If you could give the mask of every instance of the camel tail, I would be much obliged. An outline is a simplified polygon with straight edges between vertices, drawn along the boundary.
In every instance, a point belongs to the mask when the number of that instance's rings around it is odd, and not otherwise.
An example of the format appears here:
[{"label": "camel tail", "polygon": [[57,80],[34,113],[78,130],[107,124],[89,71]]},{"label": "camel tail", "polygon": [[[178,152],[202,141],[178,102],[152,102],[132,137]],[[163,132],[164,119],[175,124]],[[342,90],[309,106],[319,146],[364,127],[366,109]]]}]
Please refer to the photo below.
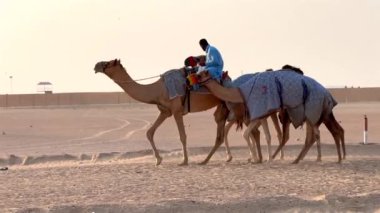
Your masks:
[{"label": "camel tail", "polygon": [[244,128],[243,127],[244,121],[249,117],[247,109],[243,103],[238,103],[240,104],[236,104],[233,110],[234,110],[234,112],[236,120],[236,130],[240,130]]},{"label": "camel tail", "polygon": [[233,110],[235,115],[237,127],[236,130],[241,130],[243,127],[244,120],[246,115],[246,108],[244,104],[242,103],[238,103],[240,104],[235,104],[235,107],[234,105]]},{"label": "camel tail", "polygon": [[243,120],[237,120],[236,123],[237,125],[236,130],[242,130],[243,128]]}]

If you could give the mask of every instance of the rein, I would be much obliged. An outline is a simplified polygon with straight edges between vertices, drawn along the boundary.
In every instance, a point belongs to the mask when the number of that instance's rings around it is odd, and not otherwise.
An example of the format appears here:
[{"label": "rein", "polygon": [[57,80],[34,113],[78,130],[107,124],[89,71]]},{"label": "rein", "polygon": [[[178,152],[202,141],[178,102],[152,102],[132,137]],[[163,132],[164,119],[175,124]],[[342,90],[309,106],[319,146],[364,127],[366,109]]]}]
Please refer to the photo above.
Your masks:
[{"label": "rein", "polygon": [[126,81],[115,81],[114,79],[114,82],[119,83],[131,83],[135,82],[140,81],[151,79],[159,77],[161,77],[161,73],[160,75],[158,75],[150,77],[143,78],[134,80]]},{"label": "rein", "polygon": [[[144,80],[151,79],[159,77],[161,77],[161,73],[160,75],[158,75],[150,77],[143,78],[134,80],[126,81],[116,81],[114,80],[115,83],[131,83]],[[111,67],[116,66],[117,60],[116,60],[112,63],[114,64],[110,64],[110,62],[106,63],[103,67],[103,72],[107,69]],[[120,60],[118,65],[120,65],[124,70],[124,67],[120,64]]]},{"label": "rein", "polygon": [[201,85],[207,84],[212,78],[210,76],[209,78],[203,81],[202,81],[197,82]]}]

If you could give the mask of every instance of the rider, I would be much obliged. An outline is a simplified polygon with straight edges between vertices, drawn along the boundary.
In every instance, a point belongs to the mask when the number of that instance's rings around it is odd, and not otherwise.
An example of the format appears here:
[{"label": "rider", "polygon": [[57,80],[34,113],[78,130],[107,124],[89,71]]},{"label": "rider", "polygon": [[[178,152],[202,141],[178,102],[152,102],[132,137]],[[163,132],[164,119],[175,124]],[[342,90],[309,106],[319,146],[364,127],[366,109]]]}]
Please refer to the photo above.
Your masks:
[{"label": "rider", "polygon": [[187,85],[191,86],[192,90],[196,90],[199,89],[199,85],[197,84],[196,83],[196,75],[193,73],[196,73],[199,69],[199,67],[205,64],[205,56],[190,56],[186,58],[184,62],[186,74],[187,81]]},{"label": "rider", "polygon": [[224,63],[221,55],[217,48],[214,48],[216,47],[210,45],[207,40],[203,38],[199,42],[199,43],[201,47],[206,53],[206,62],[204,67],[200,67],[198,71],[198,73],[204,71],[208,71],[213,79],[214,79],[220,82],[222,78],[223,69]]}]

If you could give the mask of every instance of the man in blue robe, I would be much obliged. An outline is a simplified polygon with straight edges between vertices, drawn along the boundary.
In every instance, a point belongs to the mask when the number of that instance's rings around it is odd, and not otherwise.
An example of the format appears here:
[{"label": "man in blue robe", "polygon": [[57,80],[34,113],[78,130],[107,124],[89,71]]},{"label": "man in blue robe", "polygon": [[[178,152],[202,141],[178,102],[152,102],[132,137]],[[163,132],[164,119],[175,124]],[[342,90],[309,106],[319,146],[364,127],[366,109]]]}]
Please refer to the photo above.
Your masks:
[{"label": "man in blue robe", "polygon": [[217,48],[214,48],[216,47],[210,45],[206,39],[200,39],[199,43],[201,47],[206,53],[206,60],[205,67],[201,68],[200,68],[198,72],[207,71],[209,72],[212,78],[220,82],[222,78],[223,69],[224,63],[221,55]]}]

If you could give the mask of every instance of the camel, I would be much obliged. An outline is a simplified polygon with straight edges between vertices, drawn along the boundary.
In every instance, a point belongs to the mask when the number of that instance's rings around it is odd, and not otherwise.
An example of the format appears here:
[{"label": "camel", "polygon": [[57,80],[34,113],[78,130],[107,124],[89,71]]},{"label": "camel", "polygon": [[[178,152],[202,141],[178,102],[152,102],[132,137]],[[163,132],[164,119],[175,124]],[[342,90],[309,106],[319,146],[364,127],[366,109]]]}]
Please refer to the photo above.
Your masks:
[{"label": "camel", "polygon": [[[214,118],[217,125],[217,134],[215,144],[206,158],[206,159],[199,164],[206,164],[223,141],[224,128],[228,113],[228,110],[224,102],[209,93],[207,94],[200,94],[196,92],[191,92],[189,96],[191,105],[190,112],[186,111],[183,104],[185,100],[185,96],[178,96],[172,99],[170,99],[162,77],[152,84],[142,85],[133,80],[124,68],[120,62],[121,61],[116,59],[114,60],[97,62],[94,68],[95,73],[103,73],[113,80],[117,84],[130,96],[136,100],[144,103],[157,105],[160,112],[157,119],[149,129],[146,134],[153,150],[157,166],[161,164],[162,160],[154,141],[154,134],[157,129],[166,119],[172,115],[174,116],[178,129],[183,152],[183,161],[178,165],[188,165],[188,156],[186,144],[187,144],[185,129],[183,121],[183,116],[190,113],[204,111],[212,108],[217,107],[214,113]],[[185,69],[179,69],[175,71],[185,74]]]},{"label": "camel", "polygon": [[[283,125],[282,131],[278,123],[278,118],[277,120],[276,114],[271,114],[270,116],[274,124],[279,142],[280,146],[276,150],[274,154],[270,158],[268,155],[268,162],[272,161],[280,151],[280,159],[284,159],[284,154],[283,147],[290,138],[289,133],[290,129],[289,129],[291,122],[285,110],[279,113],[280,120]],[[344,152],[343,160],[345,157],[344,134],[343,129],[335,119],[331,113],[331,119],[327,119],[323,121],[333,137],[338,137],[337,141],[338,140],[343,141],[343,154]],[[228,119],[228,123],[226,125],[224,138],[226,150],[227,158],[226,162],[230,162],[232,159],[232,155],[229,146],[228,138],[228,134],[232,126],[237,122],[234,117]],[[320,138],[316,135],[317,151],[317,161],[322,161],[321,151]],[[262,161],[261,154],[258,160],[257,154],[251,152],[251,159],[248,159],[249,162],[254,158],[254,162],[260,163]],[[259,136],[255,136],[255,140],[258,141],[260,140],[259,135],[259,131],[255,132],[255,128],[252,133]],[[249,124],[249,119],[245,118],[244,122],[247,127]],[[269,148],[270,142],[268,144],[268,154],[271,153],[271,149]],[[250,151],[252,146],[248,145]],[[260,151],[260,144],[259,146],[258,150]],[[269,142],[270,140],[270,133],[269,135]],[[267,134],[264,136],[268,137]]]},{"label": "camel", "polygon": [[[281,131],[276,114],[271,114],[270,116],[274,124],[275,130],[276,128],[277,135],[280,145],[276,150],[272,157],[268,157],[268,162],[274,159],[279,151],[281,154],[279,159],[284,159],[283,147],[290,138],[289,131],[290,126],[291,122],[289,116],[286,112],[286,110],[284,110],[279,113],[280,120],[283,125]],[[340,125],[336,120],[333,114],[334,113],[330,113],[331,118],[322,120],[323,122],[334,138],[334,141],[340,140],[342,142],[343,154],[343,159],[345,159],[344,129]],[[230,162],[232,159],[232,155],[229,146],[228,138],[228,134],[233,124],[237,123],[236,119],[233,113],[230,112],[232,115],[229,115],[228,122],[226,125],[224,138],[226,150],[227,158],[227,162]],[[320,138],[316,135],[317,151],[317,161],[322,161],[321,151]],[[261,162],[261,153],[259,159],[256,157],[251,157],[257,162]],[[249,119],[244,118],[244,122],[247,127],[249,124]],[[268,154],[271,153],[271,149],[269,148],[270,142],[268,144]],[[251,156],[258,156],[254,151],[253,155],[251,150]],[[254,138],[258,141],[259,139],[259,135]],[[255,132],[253,129],[253,134],[259,134],[259,132]],[[259,151],[260,151],[260,145],[258,147]],[[318,129],[314,131],[319,131]],[[249,146],[250,150],[252,148]],[[269,139],[270,141],[270,134]]]},{"label": "camel", "polygon": [[[247,111],[244,104],[240,104],[226,103],[230,110],[227,120],[228,122],[225,129],[224,139],[227,157],[227,162],[230,162],[232,159],[232,155],[229,147],[228,136],[230,129],[234,123],[237,123],[237,130],[242,128],[244,122],[248,127],[249,121],[247,115]],[[248,161],[258,162],[258,163],[262,162],[262,157],[260,145],[260,132],[256,129],[254,129],[250,136],[253,142],[247,141],[250,152],[251,158],[248,159]],[[271,137],[268,126],[267,120],[263,119],[261,122],[265,135],[265,138],[267,142],[268,156],[268,162],[272,162],[271,147]],[[258,73],[252,73],[240,76],[232,81],[227,87],[236,87],[244,83]],[[281,144],[282,138],[282,134],[277,117],[274,113],[271,117],[272,120],[277,133],[278,140]],[[257,157],[256,149],[254,147],[256,142],[257,151],[260,157]],[[283,159],[283,152],[281,149],[281,156]]]},{"label": "camel", "polygon": [[[318,112],[311,111],[304,106],[311,108],[309,103],[305,103],[305,98],[303,105],[299,105],[293,109],[289,108],[286,110],[292,110],[293,116],[298,117],[298,126],[300,121],[305,122],[306,124],[306,129],[307,133],[304,147],[296,159],[293,163],[297,163],[302,159],[303,159],[313,143],[320,140],[318,127],[323,121],[333,135],[337,149],[338,155],[338,162],[341,162],[342,158],[341,156],[340,145],[342,145],[343,153],[343,158],[345,158],[344,131],[335,119],[332,113],[333,102],[332,97],[328,92],[327,96],[325,90],[322,97],[314,95],[312,98],[317,98],[318,103],[320,103],[321,110]],[[249,106],[245,98],[246,98],[239,88],[226,88],[219,85],[216,81],[212,80],[207,72],[202,72],[199,77],[202,84],[208,88],[214,95],[223,100],[235,103],[244,103],[248,109]],[[283,95],[280,96],[281,107],[274,108],[269,111],[265,112],[260,117],[252,118],[247,128],[244,133],[244,137],[248,143],[250,132],[258,128],[262,120],[282,109],[287,103],[283,103]],[[290,122],[286,121],[283,125],[284,132],[283,140],[274,155],[274,157],[286,142],[285,139],[287,136],[289,130],[285,128]],[[274,91],[269,91],[268,87],[264,85],[259,92],[266,95]],[[322,87],[315,81],[308,78],[308,82],[314,88]],[[272,74],[272,80],[275,80],[277,85],[277,89],[280,89],[282,95],[282,86],[279,85],[277,75],[274,79]],[[280,79],[293,74],[287,73],[285,76],[283,71],[283,76],[279,76]],[[317,122],[314,115],[316,112],[318,117],[319,115]],[[304,80],[302,79],[302,86],[306,87]],[[253,87],[250,90],[249,96],[252,94]],[[298,75],[298,79],[303,78]],[[291,91],[295,93],[299,91]],[[306,112],[310,117],[306,116]]]}]

